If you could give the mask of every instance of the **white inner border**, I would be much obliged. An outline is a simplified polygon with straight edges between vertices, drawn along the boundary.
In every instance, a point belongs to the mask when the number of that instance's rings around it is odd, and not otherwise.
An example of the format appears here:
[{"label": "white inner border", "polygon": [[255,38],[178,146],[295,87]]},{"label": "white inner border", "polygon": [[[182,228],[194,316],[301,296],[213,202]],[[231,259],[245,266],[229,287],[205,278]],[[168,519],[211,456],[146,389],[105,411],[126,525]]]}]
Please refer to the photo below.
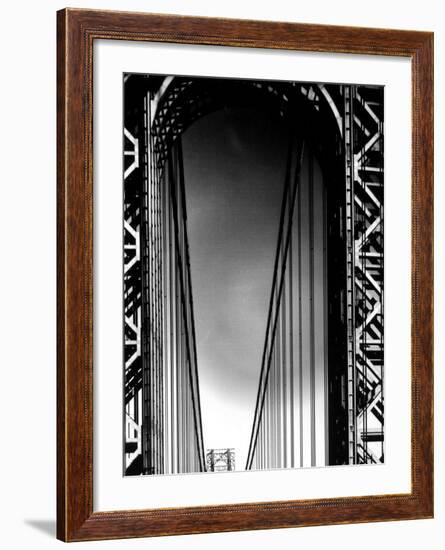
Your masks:
[{"label": "white inner border", "polygon": [[[392,57],[289,52],[260,49],[121,42],[110,40],[94,40],[94,418],[94,511],[135,509],[362,495],[403,493],[410,492],[411,354],[410,349],[411,289],[411,63],[409,59]],[[196,474],[126,478],[122,474],[122,138],[122,76],[126,72],[214,76],[343,83],[347,82],[385,85],[385,443],[385,465],[352,466],[254,472],[238,472],[218,474]]]}]

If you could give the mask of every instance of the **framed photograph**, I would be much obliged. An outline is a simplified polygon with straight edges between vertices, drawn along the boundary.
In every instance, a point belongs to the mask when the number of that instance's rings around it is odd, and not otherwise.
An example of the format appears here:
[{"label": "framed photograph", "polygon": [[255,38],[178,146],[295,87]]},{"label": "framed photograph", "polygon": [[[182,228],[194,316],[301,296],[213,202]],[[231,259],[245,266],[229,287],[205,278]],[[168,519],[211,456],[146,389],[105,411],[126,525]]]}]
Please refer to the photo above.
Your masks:
[{"label": "framed photograph", "polygon": [[106,539],[433,517],[433,33],[421,32],[69,9],[58,11],[58,538],[65,541]]}]

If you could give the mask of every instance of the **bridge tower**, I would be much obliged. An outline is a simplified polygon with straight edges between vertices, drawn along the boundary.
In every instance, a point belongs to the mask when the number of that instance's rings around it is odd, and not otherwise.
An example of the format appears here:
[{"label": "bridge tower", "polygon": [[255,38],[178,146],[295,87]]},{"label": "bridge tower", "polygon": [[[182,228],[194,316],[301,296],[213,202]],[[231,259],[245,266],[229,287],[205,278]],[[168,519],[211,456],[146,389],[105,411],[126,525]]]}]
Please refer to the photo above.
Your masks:
[{"label": "bridge tower", "polygon": [[225,448],[223,449],[209,449],[206,454],[207,471],[215,472],[230,471],[235,471],[235,452],[233,448]]},{"label": "bridge tower", "polygon": [[[266,105],[295,128],[290,151],[274,267],[274,277],[250,443],[246,468],[293,467],[318,464],[319,457],[326,464],[352,464],[384,461],[383,428],[384,423],[383,376],[383,194],[384,174],[383,151],[383,88],[367,86],[139,75],[125,75],[124,186],[124,250],[125,470],[128,475],[206,470],[202,428],[187,231],[181,134],[200,117],[228,105]],[[322,287],[325,298],[323,307],[316,301]],[[320,322],[321,331],[308,330]],[[323,342],[314,334],[323,334]]]}]

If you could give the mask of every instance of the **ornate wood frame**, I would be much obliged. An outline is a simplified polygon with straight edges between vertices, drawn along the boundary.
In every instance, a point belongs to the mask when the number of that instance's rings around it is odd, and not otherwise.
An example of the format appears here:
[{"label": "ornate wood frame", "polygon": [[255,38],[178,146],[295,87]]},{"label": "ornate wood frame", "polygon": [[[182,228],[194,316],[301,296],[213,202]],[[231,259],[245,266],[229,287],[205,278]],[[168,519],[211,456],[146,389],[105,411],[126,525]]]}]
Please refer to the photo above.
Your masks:
[{"label": "ornate wood frame", "polygon": [[[87,540],[288,527],[404,519],[429,518],[433,517],[433,33],[423,32],[189,17],[104,11],[65,9],[57,13],[58,122],[57,127],[58,159],[58,387],[57,537],[64,541]],[[92,463],[93,441],[93,355],[92,351],[93,317],[93,238],[92,93],[93,43],[95,39],[149,41],[380,55],[409,57],[412,62],[412,395],[412,493],[403,494],[194,507],[110,512],[93,512],[93,474]]]}]

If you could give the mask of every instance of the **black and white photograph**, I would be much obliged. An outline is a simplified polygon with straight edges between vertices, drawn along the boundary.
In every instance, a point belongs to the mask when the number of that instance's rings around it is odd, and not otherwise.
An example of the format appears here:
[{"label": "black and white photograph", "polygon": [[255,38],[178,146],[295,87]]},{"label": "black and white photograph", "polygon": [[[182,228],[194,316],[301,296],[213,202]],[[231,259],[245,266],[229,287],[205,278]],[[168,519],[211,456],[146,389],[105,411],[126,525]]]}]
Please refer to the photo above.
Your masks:
[{"label": "black and white photograph", "polygon": [[375,464],[384,463],[384,86],[360,84],[254,80],[192,76],[127,73],[123,75],[123,430],[123,471],[125,476],[204,473]]},{"label": "black and white photograph", "polygon": [[3,444],[0,512],[4,550],[61,550],[61,543],[96,544],[99,550],[295,550],[377,549],[438,550],[445,546],[445,413],[445,253],[445,184],[445,20],[442,3],[430,0],[414,5],[375,0],[366,9],[354,0],[247,2],[236,0],[78,0],[71,6],[60,0],[6,3],[2,5],[3,84],[0,88],[2,172],[2,392]]}]

